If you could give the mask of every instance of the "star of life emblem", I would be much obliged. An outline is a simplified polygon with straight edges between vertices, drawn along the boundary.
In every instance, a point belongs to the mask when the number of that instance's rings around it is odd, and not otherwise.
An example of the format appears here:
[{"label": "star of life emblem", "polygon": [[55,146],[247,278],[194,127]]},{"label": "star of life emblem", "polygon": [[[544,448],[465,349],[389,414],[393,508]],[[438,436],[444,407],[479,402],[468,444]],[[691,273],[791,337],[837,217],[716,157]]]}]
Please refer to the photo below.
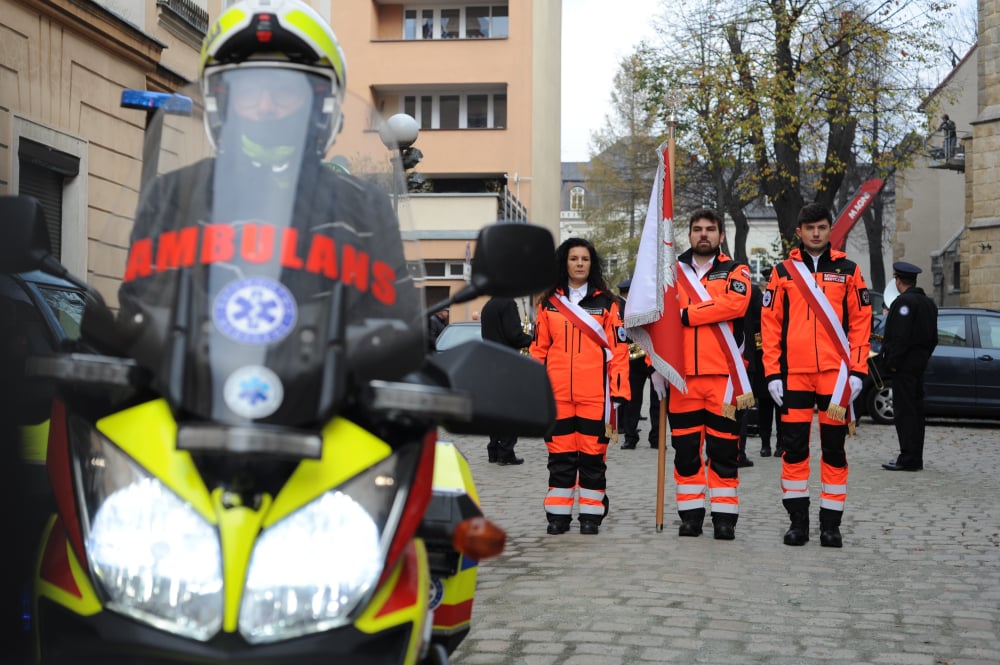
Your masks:
[{"label": "star of life emblem", "polygon": [[277,281],[261,277],[252,277],[232,281],[222,289],[215,299],[212,310],[213,320],[217,328],[227,337],[238,342],[248,344],[269,344],[277,342],[286,337],[293,328],[297,317],[297,306],[289,290]]},{"label": "star of life emblem", "polygon": [[283,386],[278,376],[271,370],[262,366],[251,365],[236,369],[226,380],[223,387],[223,398],[227,406],[237,415],[250,419],[260,419],[273,414],[280,406],[283,400]]}]

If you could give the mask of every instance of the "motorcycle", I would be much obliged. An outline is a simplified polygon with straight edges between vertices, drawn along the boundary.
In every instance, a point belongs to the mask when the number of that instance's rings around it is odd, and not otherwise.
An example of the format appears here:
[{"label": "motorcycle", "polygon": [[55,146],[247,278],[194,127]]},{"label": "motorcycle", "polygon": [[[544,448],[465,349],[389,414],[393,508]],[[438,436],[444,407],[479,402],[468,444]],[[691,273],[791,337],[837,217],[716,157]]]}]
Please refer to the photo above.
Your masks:
[{"label": "motorcycle", "polygon": [[[111,208],[137,211],[117,313],[94,288],[68,273],[49,252],[43,214],[33,198],[0,197],[6,244],[0,252],[0,271],[38,269],[73,280],[88,292],[80,347],[28,361],[25,380],[54,385],[46,463],[55,510],[42,527],[30,617],[35,662],[46,664],[228,663],[232,664],[445,663],[469,630],[478,562],[502,552],[505,533],[483,516],[467,462],[455,446],[436,439],[439,426],[455,433],[545,435],[556,412],[544,367],[507,348],[479,340],[428,356],[425,341],[421,261],[405,222],[409,209],[397,150],[385,146],[373,109],[356,97],[344,100],[342,130],[318,167],[287,154],[307,155],[314,139],[308,129],[283,132],[281,146],[247,150],[247,135],[227,136],[207,119],[211,106],[198,90],[185,90],[150,116],[139,198]],[[524,224],[492,224],[479,231],[469,283],[438,308],[486,295],[520,296],[541,291],[554,279],[552,238],[547,230]]]}]

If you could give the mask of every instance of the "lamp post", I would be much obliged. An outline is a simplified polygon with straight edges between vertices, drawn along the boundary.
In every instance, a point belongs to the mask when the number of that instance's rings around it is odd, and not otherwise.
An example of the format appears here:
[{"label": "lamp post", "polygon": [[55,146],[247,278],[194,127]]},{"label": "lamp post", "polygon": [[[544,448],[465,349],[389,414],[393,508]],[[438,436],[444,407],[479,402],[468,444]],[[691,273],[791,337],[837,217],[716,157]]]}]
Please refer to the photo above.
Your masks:
[{"label": "lamp post", "polygon": [[419,133],[419,125],[413,117],[404,113],[398,113],[388,118],[379,131],[380,139],[387,148],[396,152],[392,159],[394,184],[393,191],[393,210],[398,216],[398,193],[396,186],[405,173],[406,169],[411,168],[419,162],[422,156],[419,150],[412,147],[416,140]]}]

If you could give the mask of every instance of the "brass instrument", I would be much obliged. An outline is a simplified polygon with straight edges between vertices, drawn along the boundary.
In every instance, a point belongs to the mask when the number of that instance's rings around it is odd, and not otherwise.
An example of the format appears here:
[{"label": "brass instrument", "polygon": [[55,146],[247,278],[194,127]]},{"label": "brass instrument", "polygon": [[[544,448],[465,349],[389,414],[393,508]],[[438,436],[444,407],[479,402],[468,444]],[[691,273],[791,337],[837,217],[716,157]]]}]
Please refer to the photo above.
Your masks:
[{"label": "brass instrument", "polygon": [[869,375],[876,389],[880,391],[885,388],[885,383],[880,371],[878,361],[879,353],[870,350],[868,361]]},{"label": "brass instrument", "polygon": [[[526,312],[522,318],[522,331],[527,334],[533,336],[534,334],[533,325]],[[529,346],[520,348],[519,351],[522,355],[528,356],[530,355]]]}]

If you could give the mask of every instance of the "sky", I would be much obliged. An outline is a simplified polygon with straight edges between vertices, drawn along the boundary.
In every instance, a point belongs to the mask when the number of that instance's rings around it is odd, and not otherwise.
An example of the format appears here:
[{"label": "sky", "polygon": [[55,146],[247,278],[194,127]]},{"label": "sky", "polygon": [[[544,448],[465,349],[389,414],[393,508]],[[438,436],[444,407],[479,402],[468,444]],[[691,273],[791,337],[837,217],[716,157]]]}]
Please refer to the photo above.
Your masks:
[{"label": "sky", "polygon": [[561,161],[589,161],[590,134],[603,126],[605,117],[610,109],[610,95],[620,59],[630,54],[639,41],[653,37],[652,21],[659,13],[660,0],[562,0],[562,34]]},{"label": "sky", "polygon": [[[603,126],[605,117],[610,112],[610,93],[620,60],[631,52],[640,41],[654,37],[652,23],[661,15],[661,0],[562,0],[562,28],[561,161],[589,161],[590,134]],[[959,8],[974,12],[976,0],[953,0]]]}]

